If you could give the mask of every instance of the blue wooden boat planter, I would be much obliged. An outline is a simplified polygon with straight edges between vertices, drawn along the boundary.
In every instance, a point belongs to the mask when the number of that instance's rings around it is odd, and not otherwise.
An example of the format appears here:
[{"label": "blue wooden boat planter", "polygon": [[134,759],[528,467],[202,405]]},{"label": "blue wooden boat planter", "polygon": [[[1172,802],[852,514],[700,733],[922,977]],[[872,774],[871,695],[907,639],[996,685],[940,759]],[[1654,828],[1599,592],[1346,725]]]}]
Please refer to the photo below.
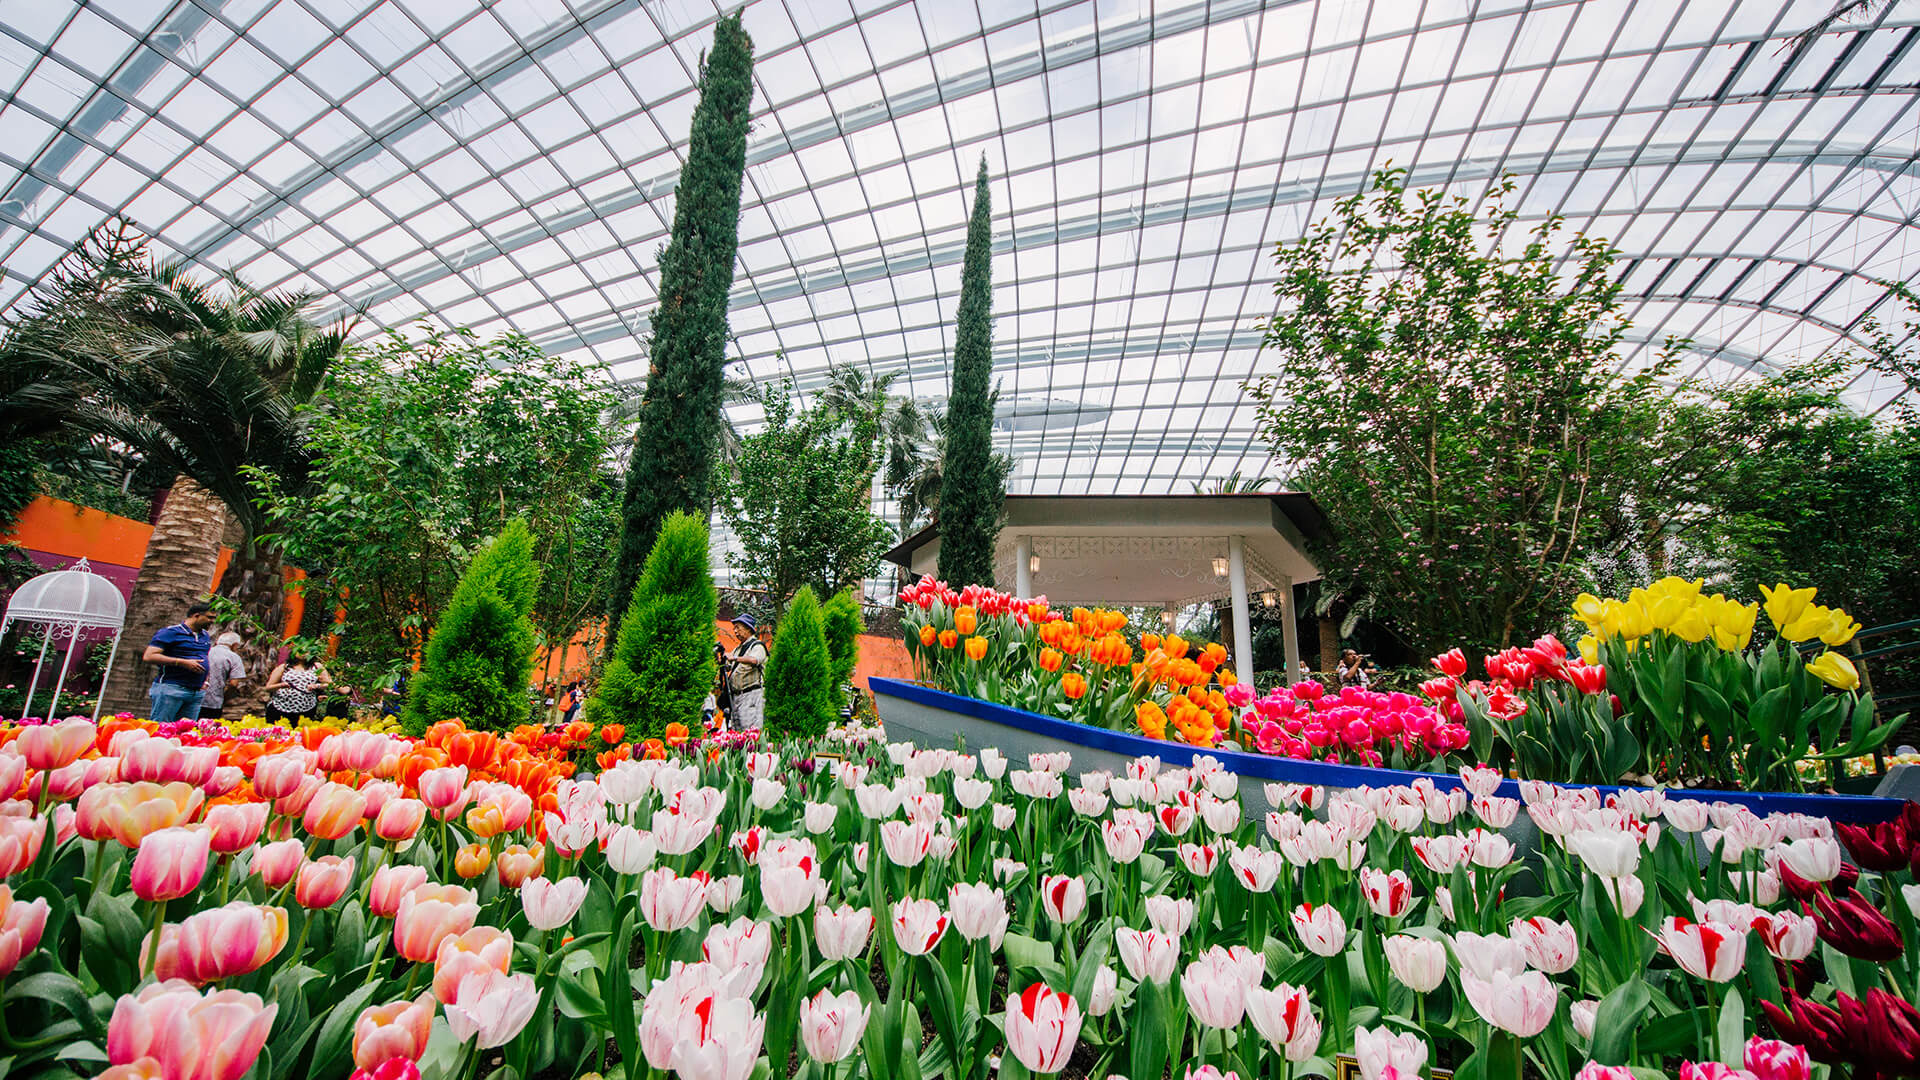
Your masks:
[{"label": "blue wooden boat planter", "polygon": [[[1073,772],[1107,769],[1120,774],[1134,757],[1153,755],[1172,766],[1187,766],[1199,754],[1210,753],[1241,778],[1242,807],[1249,817],[1263,816],[1267,808],[1263,784],[1278,781],[1346,789],[1404,784],[1423,776],[1444,790],[1462,786],[1457,776],[1318,762],[1237,751],[1199,750],[1180,743],[1053,718],[900,680],[876,677],[868,681],[890,740],[909,740],[923,746],[952,746],[958,738],[971,750],[995,746],[1023,767],[1028,753],[1067,750],[1073,754]],[[1735,803],[1761,814],[1796,812],[1850,823],[1875,823],[1899,816],[1903,800],[1873,796],[1667,789],[1668,798]],[[1503,781],[1499,795],[1520,798],[1518,781]],[[1624,789],[1606,785],[1568,785],[1593,787],[1604,794]],[[1530,824],[1524,814],[1515,825]]]}]

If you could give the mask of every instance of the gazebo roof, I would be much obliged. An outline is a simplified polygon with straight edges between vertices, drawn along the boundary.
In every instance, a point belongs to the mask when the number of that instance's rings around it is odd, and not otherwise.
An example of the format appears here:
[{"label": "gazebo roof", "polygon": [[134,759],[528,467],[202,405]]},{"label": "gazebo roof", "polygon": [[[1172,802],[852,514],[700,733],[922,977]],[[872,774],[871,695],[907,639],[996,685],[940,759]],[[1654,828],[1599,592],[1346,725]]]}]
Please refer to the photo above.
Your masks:
[{"label": "gazebo roof", "polygon": [[91,572],[88,562],[83,558],[70,568],[41,574],[24,583],[14,592],[7,605],[4,617],[5,622],[23,621],[74,626],[119,629],[123,623],[126,603],[124,597],[111,580]]},{"label": "gazebo roof", "polygon": [[[1010,589],[1017,578],[1015,560],[1023,538],[1029,538],[1038,569],[1032,576],[1032,591],[1058,604],[1182,605],[1228,597],[1228,579],[1216,573],[1215,559],[1226,559],[1232,535],[1243,536],[1249,589],[1257,592],[1318,579],[1322,574],[1305,549],[1309,538],[1325,532],[1326,518],[1308,495],[1292,491],[1221,495],[1008,495],[996,550],[996,583]],[[937,568],[940,543],[938,520],[891,549],[884,558],[918,574],[933,574]]]}]

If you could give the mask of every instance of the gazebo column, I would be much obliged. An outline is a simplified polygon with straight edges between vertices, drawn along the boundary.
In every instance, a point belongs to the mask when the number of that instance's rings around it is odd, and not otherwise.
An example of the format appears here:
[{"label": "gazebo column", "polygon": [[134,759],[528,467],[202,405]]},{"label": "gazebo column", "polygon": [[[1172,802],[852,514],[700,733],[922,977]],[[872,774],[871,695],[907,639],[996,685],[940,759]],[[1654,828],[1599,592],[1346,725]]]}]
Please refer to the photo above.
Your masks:
[{"label": "gazebo column", "polygon": [[1229,578],[1231,601],[1231,613],[1235,645],[1233,660],[1235,672],[1239,679],[1251,687],[1254,683],[1254,668],[1251,641],[1249,603],[1245,564],[1244,535],[1234,534],[1229,537]]},{"label": "gazebo column", "polygon": [[1029,533],[1016,536],[1015,565],[1015,596],[1022,601],[1031,599],[1034,595],[1032,573],[1033,538]]},{"label": "gazebo column", "polygon": [[1290,685],[1299,678],[1299,662],[1298,613],[1295,609],[1293,582],[1290,576],[1280,575],[1276,587],[1280,593],[1286,678],[1284,685]]}]

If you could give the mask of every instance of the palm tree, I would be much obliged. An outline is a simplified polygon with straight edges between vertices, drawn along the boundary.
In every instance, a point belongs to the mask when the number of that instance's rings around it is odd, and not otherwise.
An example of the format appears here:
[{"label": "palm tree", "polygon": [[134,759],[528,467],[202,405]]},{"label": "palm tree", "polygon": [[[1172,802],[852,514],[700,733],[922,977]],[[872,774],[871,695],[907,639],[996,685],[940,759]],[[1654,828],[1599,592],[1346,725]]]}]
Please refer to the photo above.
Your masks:
[{"label": "palm tree", "polygon": [[1230,495],[1258,493],[1263,492],[1272,481],[1271,477],[1244,477],[1239,469],[1235,469],[1228,477],[1209,481],[1191,481],[1194,494]]},{"label": "palm tree", "polygon": [[[125,636],[133,646],[179,615],[180,605],[202,592],[212,573],[228,514],[236,525],[235,554],[214,590],[236,604],[243,630],[250,630],[250,670],[280,629],[285,593],[281,554],[266,535],[267,511],[258,501],[257,478],[271,476],[278,491],[296,499],[310,481],[311,456],[301,432],[300,407],[318,396],[331,364],[344,348],[348,322],[319,327],[308,317],[319,298],[309,293],[266,293],[229,272],[217,286],[193,277],[177,262],[153,263],[143,240],[123,223],[110,223],[95,235],[111,235],[128,254],[103,272],[84,244],[73,258],[75,275],[99,287],[63,290],[58,310],[41,303],[38,322],[9,338],[28,361],[51,364],[84,388],[71,421],[75,428],[128,445],[155,466],[178,476],[155,523],[155,532],[130,604]],[[118,665],[105,695],[108,708],[140,708],[145,672],[129,663]]]}]

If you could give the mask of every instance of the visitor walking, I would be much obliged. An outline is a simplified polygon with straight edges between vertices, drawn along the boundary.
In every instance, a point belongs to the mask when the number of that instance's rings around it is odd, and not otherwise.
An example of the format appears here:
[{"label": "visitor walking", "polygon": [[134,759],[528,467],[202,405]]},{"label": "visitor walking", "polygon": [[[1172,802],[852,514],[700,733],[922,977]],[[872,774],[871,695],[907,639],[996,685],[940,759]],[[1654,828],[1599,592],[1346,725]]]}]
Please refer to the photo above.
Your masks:
[{"label": "visitor walking", "polygon": [[583,683],[579,680],[575,680],[568,687],[563,698],[565,709],[562,721],[563,726],[574,722],[578,717],[584,702]]},{"label": "visitor walking", "polygon": [[768,652],[758,636],[757,623],[751,615],[743,614],[733,619],[733,625],[743,631],[743,640],[725,657],[730,709],[726,713],[730,730],[759,730],[764,721],[764,667]]},{"label": "visitor walking", "polygon": [[237,688],[246,676],[245,660],[233,649],[243,641],[239,633],[228,631],[218,636],[208,654],[206,678],[203,688],[198,715],[202,719],[218,719],[222,717],[225,694],[230,690]]},{"label": "visitor walking", "polygon": [[266,718],[270,724],[283,720],[295,724],[312,717],[318,706],[319,690],[329,684],[324,671],[311,657],[292,653],[287,661],[274,668],[265,687],[269,695],[266,708]]},{"label": "visitor walking", "polygon": [[197,719],[207,676],[207,660],[212,645],[209,630],[214,621],[210,605],[204,602],[189,604],[184,619],[155,633],[143,652],[142,662],[159,666],[159,671],[149,689],[151,705],[150,719],[157,723],[167,723],[183,718]]}]

